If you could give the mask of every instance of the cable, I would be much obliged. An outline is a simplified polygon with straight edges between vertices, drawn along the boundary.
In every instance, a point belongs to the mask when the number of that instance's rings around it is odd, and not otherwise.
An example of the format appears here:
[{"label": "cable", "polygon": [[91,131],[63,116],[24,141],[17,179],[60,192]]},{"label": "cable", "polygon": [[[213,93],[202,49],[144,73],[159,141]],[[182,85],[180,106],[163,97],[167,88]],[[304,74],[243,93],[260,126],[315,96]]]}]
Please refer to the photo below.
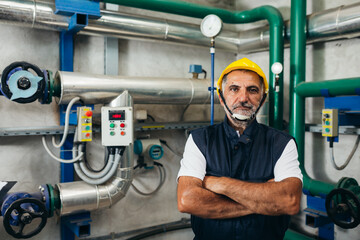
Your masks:
[{"label": "cable", "polygon": [[[151,192],[147,193],[140,191],[132,182],[131,185],[138,194],[145,196],[149,196],[155,194],[163,185],[166,179],[166,171],[164,167],[160,163],[154,162],[154,164],[158,167],[159,171],[160,178],[159,179],[159,183],[155,190],[154,190]],[[162,174],[162,169],[165,172],[163,173]]]},{"label": "cable", "polygon": [[83,149],[84,147],[83,153],[84,151],[84,156],[83,160],[86,166],[86,168],[95,173],[98,173],[103,171],[106,167],[109,161],[109,150],[108,152],[106,147],[105,150],[104,164],[101,169],[97,170],[92,167],[89,162],[87,158],[86,151],[86,143],[82,143],[84,144]]},{"label": "cable", "polygon": [[[74,168],[78,176],[84,181],[90,184],[95,185],[99,185],[104,183],[110,179],[116,172],[118,168],[119,163],[121,159],[125,149],[125,147],[118,147],[120,148],[116,148],[114,161],[113,162],[110,158],[108,165],[111,164],[110,169],[108,172],[98,173],[93,173],[89,174],[90,170],[89,172],[85,172],[83,171],[84,169],[88,170],[86,168],[82,169],[83,165],[82,161],[74,163]],[[82,145],[79,145],[79,151],[82,151]],[[76,152],[73,147],[73,155],[76,155]],[[109,155],[109,159],[111,156],[113,155]]]},{"label": "cable", "polygon": [[177,153],[169,146],[165,140],[161,140],[160,138],[160,143],[164,144],[173,154],[181,158],[183,157],[181,154]]},{"label": "cable", "polygon": [[189,107],[190,105],[190,103],[186,105],[181,115],[180,120],[182,121],[184,117],[185,113]]},{"label": "cable", "polygon": [[147,113],[147,118],[150,118],[154,123],[155,121],[154,117],[148,114]]},{"label": "cable", "polygon": [[358,135],[354,146],[347,159],[343,165],[339,166],[336,164],[334,154],[333,141],[333,137],[330,138],[330,155],[332,162],[333,165],[335,169],[339,170],[343,170],[349,163],[353,156],[355,152],[358,147],[360,140],[360,135]]},{"label": "cable", "polygon": [[[82,158],[84,153],[82,152],[76,157],[75,158],[66,160],[64,159],[59,158],[54,155],[50,150],[47,145],[45,136],[42,136],[42,142],[45,149],[50,156],[54,159],[62,163],[73,163],[81,159]],[[74,151],[75,146],[73,149],[73,153]],[[74,157],[74,153],[73,156]]]},{"label": "cable", "polygon": [[68,134],[69,123],[70,113],[71,109],[75,102],[79,101],[80,99],[80,97],[74,97],[69,103],[67,107],[65,116],[64,133],[62,139],[58,145],[55,141],[55,136],[52,137],[52,143],[55,148],[59,148],[62,147],[66,140],[66,138]]}]

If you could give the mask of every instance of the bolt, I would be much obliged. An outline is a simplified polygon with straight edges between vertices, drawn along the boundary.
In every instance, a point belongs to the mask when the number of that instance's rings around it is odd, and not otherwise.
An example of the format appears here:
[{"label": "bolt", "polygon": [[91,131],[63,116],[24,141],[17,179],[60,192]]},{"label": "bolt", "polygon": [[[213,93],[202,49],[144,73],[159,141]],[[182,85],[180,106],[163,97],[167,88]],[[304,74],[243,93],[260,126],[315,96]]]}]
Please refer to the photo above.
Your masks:
[{"label": "bolt", "polygon": [[17,85],[18,83],[18,88],[24,90],[29,89],[31,87],[31,83],[29,79],[25,77],[22,77],[18,80]]},{"label": "bolt", "polygon": [[32,216],[28,213],[24,213],[21,217],[21,221],[26,224],[30,224],[32,221]]}]

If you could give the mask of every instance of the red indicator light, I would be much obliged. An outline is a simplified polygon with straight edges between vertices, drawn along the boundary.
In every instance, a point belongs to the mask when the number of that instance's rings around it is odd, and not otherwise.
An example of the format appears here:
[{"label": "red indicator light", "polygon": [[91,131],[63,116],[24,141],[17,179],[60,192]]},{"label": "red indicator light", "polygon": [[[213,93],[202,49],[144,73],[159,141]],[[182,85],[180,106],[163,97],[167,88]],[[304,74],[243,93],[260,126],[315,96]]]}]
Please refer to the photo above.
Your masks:
[{"label": "red indicator light", "polygon": [[88,117],[91,117],[93,115],[92,111],[88,111],[84,114]]},{"label": "red indicator light", "polygon": [[86,133],[86,137],[89,138],[90,137],[90,133]]},{"label": "red indicator light", "polygon": [[122,130],[121,135],[124,136],[125,134],[124,130],[123,132]]},{"label": "red indicator light", "polygon": [[124,122],[123,124],[122,122],[120,125],[121,128],[124,128],[125,126]]}]

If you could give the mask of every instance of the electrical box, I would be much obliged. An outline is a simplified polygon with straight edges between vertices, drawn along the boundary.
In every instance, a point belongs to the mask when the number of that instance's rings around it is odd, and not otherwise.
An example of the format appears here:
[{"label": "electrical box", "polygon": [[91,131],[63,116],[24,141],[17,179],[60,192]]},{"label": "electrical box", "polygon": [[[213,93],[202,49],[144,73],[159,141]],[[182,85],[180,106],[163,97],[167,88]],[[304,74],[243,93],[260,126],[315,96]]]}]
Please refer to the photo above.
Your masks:
[{"label": "electrical box", "polygon": [[91,108],[89,107],[78,107],[77,110],[78,122],[77,133],[78,137],[77,140],[81,142],[85,142],[92,141],[92,120],[93,112]]},{"label": "electrical box", "polygon": [[338,109],[323,109],[322,112],[322,136],[330,137],[334,137],[338,136]]},{"label": "electrical box", "polygon": [[101,123],[102,141],[102,145],[107,146],[126,146],[130,145],[133,141],[133,111],[132,107],[101,107]]}]

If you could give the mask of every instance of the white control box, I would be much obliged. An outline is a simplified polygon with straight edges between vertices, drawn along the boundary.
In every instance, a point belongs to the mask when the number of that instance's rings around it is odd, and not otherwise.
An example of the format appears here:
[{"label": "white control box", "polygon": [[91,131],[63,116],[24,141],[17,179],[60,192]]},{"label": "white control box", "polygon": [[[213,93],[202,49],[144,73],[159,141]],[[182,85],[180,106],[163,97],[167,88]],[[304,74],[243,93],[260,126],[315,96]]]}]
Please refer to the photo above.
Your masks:
[{"label": "white control box", "polygon": [[133,143],[133,134],[134,130],[133,125],[133,111],[132,107],[101,107],[101,123],[102,141],[102,145],[107,146],[127,146]]}]

